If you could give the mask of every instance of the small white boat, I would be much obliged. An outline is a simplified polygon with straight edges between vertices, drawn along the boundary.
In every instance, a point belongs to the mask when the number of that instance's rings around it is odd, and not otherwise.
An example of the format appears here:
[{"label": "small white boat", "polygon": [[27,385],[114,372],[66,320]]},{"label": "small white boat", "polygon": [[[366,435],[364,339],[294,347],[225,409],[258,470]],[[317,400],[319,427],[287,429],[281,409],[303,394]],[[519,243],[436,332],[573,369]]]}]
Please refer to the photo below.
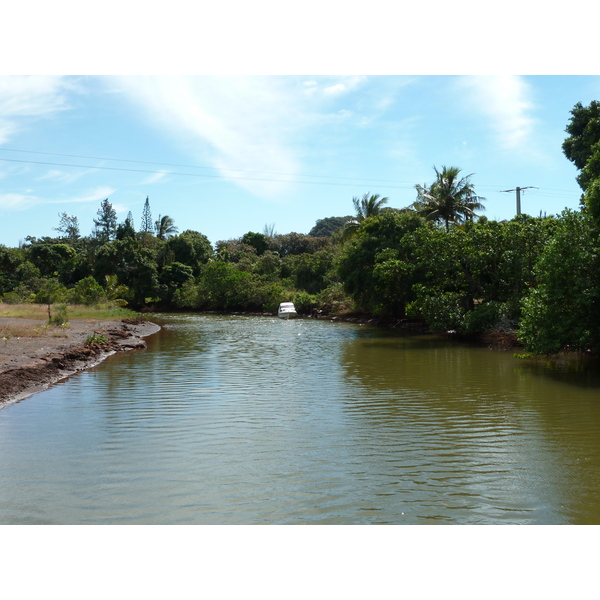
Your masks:
[{"label": "small white boat", "polygon": [[284,302],[279,305],[278,312],[278,317],[283,319],[287,319],[296,317],[297,313],[294,304],[291,302]]}]

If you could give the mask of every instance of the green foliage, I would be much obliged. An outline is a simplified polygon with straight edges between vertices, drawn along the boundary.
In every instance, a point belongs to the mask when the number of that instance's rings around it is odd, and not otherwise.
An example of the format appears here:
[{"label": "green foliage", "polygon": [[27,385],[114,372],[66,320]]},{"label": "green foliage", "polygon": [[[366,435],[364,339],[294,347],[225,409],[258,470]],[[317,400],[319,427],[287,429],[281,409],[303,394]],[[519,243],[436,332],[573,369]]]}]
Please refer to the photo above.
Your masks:
[{"label": "green foliage", "polygon": [[309,314],[317,305],[317,299],[315,295],[302,291],[296,293],[293,297],[293,301],[296,309],[299,313]]},{"label": "green foliage", "polygon": [[314,227],[309,232],[308,236],[319,237],[330,237],[337,232],[343,229],[346,223],[353,220],[353,216],[346,216],[344,217],[330,217],[317,220]]},{"label": "green foliage", "polygon": [[116,240],[122,240],[128,237],[131,238],[136,238],[136,233],[133,224],[132,220],[128,217],[124,223],[118,225],[116,231]]},{"label": "green foliage", "polygon": [[80,232],[78,220],[77,216],[71,216],[64,212],[59,214],[60,219],[59,226],[53,229],[61,234],[60,238],[66,240],[71,244],[76,243],[80,236]]},{"label": "green foliage", "polygon": [[[17,270],[23,262],[24,260],[23,252],[19,249],[8,248],[3,245],[0,245],[0,294],[6,293],[14,289],[19,284],[20,280],[17,275]],[[36,275],[39,276],[39,271]]]},{"label": "green foliage", "polygon": [[156,237],[161,240],[164,240],[174,236],[178,233],[178,228],[174,224],[174,220],[167,215],[163,216],[159,215],[159,219],[155,223]]},{"label": "green foliage", "polygon": [[171,262],[178,262],[192,268],[194,276],[198,276],[204,264],[206,264],[213,255],[213,250],[208,238],[199,232],[191,230],[187,230],[182,233],[167,240],[162,251],[163,255],[168,255],[172,258]]},{"label": "green foliage", "polygon": [[[589,210],[589,212],[597,225],[600,225],[600,177],[596,178],[589,185],[584,195],[584,201]],[[600,156],[600,151],[597,155]]]},{"label": "green foliage", "polygon": [[77,283],[68,293],[68,298],[71,304],[94,305],[106,299],[104,289],[98,283],[94,277],[89,276],[77,282]]},{"label": "green foliage", "polygon": [[356,308],[354,301],[346,294],[341,283],[334,283],[329,286],[316,295],[316,304],[318,309],[325,315],[332,315],[355,312]]},{"label": "green foliage", "polygon": [[148,196],[145,201],[143,210],[142,215],[140,232],[143,232],[151,234],[153,232],[154,228]]},{"label": "green foliage", "polygon": [[331,273],[333,266],[334,255],[331,249],[327,249],[311,253],[305,253],[297,255],[288,255],[283,259],[281,273],[283,277],[289,278],[294,287],[305,290],[309,293],[316,294],[331,283]]},{"label": "green foliage", "polygon": [[289,255],[297,255],[307,253],[313,253],[330,246],[331,242],[328,238],[318,237],[314,237],[309,235],[292,232],[290,234],[278,235],[270,240],[270,250],[277,253],[282,257]]},{"label": "green foliage", "polygon": [[539,283],[523,300],[523,314],[518,335],[528,351],[539,353],[554,353],[564,348],[599,351],[600,347],[600,249],[597,232],[589,216],[582,212],[564,211],[558,221],[553,238],[547,243],[536,265],[535,273]]},{"label": "green foliage", "polygon": [[572,161],[580,172],[576,179],[584,192],[582,202],[588,209],[597,226],[600,226],[600,101],[592,101],[588,107],[583,107],[582,103],[577,103],[571,112],[572,118],[566,129],[570,136],[563,142],[563,150],[568,159]]},{"label": "green foliage", "polygon": [[413,264],[411,257],[415,250],[414,244],[409,243],[409,234],[426,225],[424,219],[413,213],[388,213],[365,219],[354,240],[342,249],[337,264],[337,271],[346,292],[355,302],[360,310],[383,316],[403,316],[406,303],[410,300],[411,288],[415,282]]},{"label": "green foliage", "polygon": [[75,258],[77,253],[70,245],[61,243],[38,243],[31,246],[27,252],[28,259],[38,268],[41,276],[46,277],[58,276],[59,272],[63,270],[64,265]]},{"label": "green foliage", "polygon": [[[585,108],[579,101],[571,111],[572,118],[566,128],[569,137],[564,141],[562,146],[564,154],[581,172],[577,180],[582,189],[586,190],[591,182],[600,176],[600,160],[597,156],[600,152],[600,101],[592,101],[589,106]],[[590,160],[594,162],[588,167]]]},{"label": "green foliage", "polygon": [[188,281],[193,279],[193,269],[189,266],[176,261],[165,267],[159,277],[160,283],[164,286],[165,290],[161,295],[164,301],[171,302],[176,291],[184,285]]},{"label": "green foliage", "polygon": [[87,336],[85,344],[87,346],[99,345],[104,343],[107,341],[107,337],[105,335],[101,334],[94,333],[88,336]]},{"label": "green foliage", "polygon": [[156,262],[156,253],[152,250],[143,246],[140,240],[128,238],[103,244],[97,253],[94,274],[96,280],[105,280],[106,276],[116,276],[119,284],[126,286],[127,292],[125,299],[135,307],[140,307],[146,302],[146,298],[154,298],[158,290],[158,270]]},{"label": "green foliage", "polygon": [[68,312],[66,304],[62,303],[55,306],[55,313],[50,317],[48,321],[50,325],[63,326],[68,324]]},{"label": "green foliage", "polygon": [[106,242],[114,238],[116,233],[117,225],[117,219],[116,212],[108,199],[102,201],[101,206],[97,213],[98,218],[93,220],[95,227],[95,234],[99,241]]},{"label": "green foliage", "polygon": [[449,167],[443,166],[441,172],[434,167],[436,179],[429,187],[416,184],[417,194],[417,201],[413,204],[413,208],[428,220],[444,222],[446,231],[449,231],[449,223],[459,223],[473,219],[476,210],[483,210],[482,198],[475,194],[473,185],[470,180],[472,174],[465,177],[459,177],[461,170],[456,167]]},{"label": "green foliage", "polygon": [[413,289],[415,297],[410,306],[410,316],[424,318],[432,329],[451,329],[464,333],[489,330],[491,328],[514,329],[520,317],[522,297],[534,283],[534,266],[555,225],[555,220],[521,216],[509,222],[484,221],[464,227],[456,227],[447,232],[438,229],[424,228],[415,232],[412,242],[416,249],[414,255],[417,284]]},{"label": "green foliage", "polygon": [[242,238],[242,242],[254,248],[258,256],[262,255],[268,248],[268,243],[267,238],[263,233],[247,232]]}]

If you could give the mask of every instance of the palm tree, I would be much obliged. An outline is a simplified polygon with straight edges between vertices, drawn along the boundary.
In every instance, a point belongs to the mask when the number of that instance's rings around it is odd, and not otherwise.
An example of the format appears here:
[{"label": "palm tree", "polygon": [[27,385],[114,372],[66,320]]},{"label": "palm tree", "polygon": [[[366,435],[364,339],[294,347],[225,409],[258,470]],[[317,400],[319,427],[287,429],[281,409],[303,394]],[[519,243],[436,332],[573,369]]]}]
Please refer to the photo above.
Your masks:
[{"label": "palm tree", "polygon": [[173,219],[167,215],[161,217],[159,214],[159,220],[155,222],[155,226],[156,234],[159,239],[164,240],[178,233],[178,228],[174,224]]},{"label": "palm tree", "polygon": [[470,180],[473,174],[459,178],[460,169],[456,167],[443,167],[441,172],[434,167],[436,174],[436,181],[430,186],[415,185],[418,195],[416,202],[412,205],[413,209],[426,218],[435,221],[443,221],[448,232],[450,222],[459,223],[474,218],[476,210],[485,210],[481,201],[486,199],[475,194],[473,185]]},{"label": "palm tree", "polygon": [[343,230],[342,242],[354,236],[357,232],[362,222],[367,218],[380,214],[384,205],[390,200],[386,197],[380,198],[379,194],[370,195],[367,193],[361,198],[355,197],[352,199],[356,213],[356,217],[352,220],[346,223]]}]

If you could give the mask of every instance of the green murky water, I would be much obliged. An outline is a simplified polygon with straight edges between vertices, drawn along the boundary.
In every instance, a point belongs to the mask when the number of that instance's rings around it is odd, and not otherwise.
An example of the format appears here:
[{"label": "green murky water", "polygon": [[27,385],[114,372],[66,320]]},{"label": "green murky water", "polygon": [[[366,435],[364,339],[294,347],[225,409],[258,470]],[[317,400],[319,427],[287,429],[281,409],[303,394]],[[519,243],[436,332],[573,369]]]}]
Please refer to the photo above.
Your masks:
[{"label": "green murky water", "polygon": [[155,524],[600,524],[600,378],[595,367],[549,366],[513,358],[513,354],[466,346],[430,337],[409,337],[371,327],[314,320],[282,321],[266,317],[197,315],[160,315],[163,331],[148,339],[148,350],[118,355],[45,391],[0,411],[0,524]]}]

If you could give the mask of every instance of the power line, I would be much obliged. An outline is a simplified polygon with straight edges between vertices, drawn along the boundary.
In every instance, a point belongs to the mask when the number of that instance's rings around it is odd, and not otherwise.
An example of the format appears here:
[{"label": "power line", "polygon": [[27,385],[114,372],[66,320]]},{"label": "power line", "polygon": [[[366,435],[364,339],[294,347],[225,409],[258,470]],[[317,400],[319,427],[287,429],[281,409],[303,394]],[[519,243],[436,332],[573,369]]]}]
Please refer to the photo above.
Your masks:
[{"label": "power line", "polygon": [[[396,183],[401,185],[385,185],[392,189],[402,189],[413,188],[415,184],[398,180],[382,180],[363,178],[351,178],[322,175],[303,175],[279,172],[259,171],[240,169],[220,169],[199,165],[179,164],[93,156],[0,148],[5,151],[44,155],[140,164],[169,166],[196,169],[227,171],[231,172],[276,175],[283,177],[303,177],[315,179],[341,179],[345,181],[313,181],[302,179],[279,179],[264,177],[227,176],[220,174],[183,172],[179,171],[142,169],[93,165],[19,159],[0,158],[0,161],[51,166],[94,169],[151,174],[156,175],[174,175],[212,179],[228,179],[236,181],[256,181],[282,183],[292,183],[352,187],[357,184],[350,182],[368,182],[382,184]],[[539,195],[561,198],[573,197],[574,193],[566,190],[553,190],[549,188],[542,188]],[[500,190],[500,192],[517,192],[517,214],[521,214],[520,209],[520,192],[526,189],[541,189],[534,186],[528,186],[507,190]],[[497,186],[485,184],[477,184],[479,188],[497,188]]]},{"label": "power line", "polygon": [[[203,169],[217,171],[225,171],[245,173],[256,173],[261,174],[299,177],[305,177],[329,179],[344,179],[347,181],[357,181],[387,183],[398,183],[412,186],[412,183],[395,180],[387,180],[364,178],[353,178],[322,175],[301,175],[290,173],[281,172],[259,171],[244,169],[237,169],[210,167],[201,165],[195,165],[146,161],[105,157],[101,157],[85,155],[69,154],[2,148],[0,150],[4,151],[53,156],[120,162],[151,165],[159,165],[169,167],[176,167],[194,169]],[[61,163],[50,163],[12,159],[0,159],[1,160],[13,160],[13,162],[21,162],[39,164],[49,164],[61,166]],[[161,173],[164,171],[147,171],[151,173]],[[176,174],[193,175],[188,173],[172,173]],[[80,166],[67,164],[63,166]],[[88,168],[102,168],[100,167],[85,167]],[[115,170],[127,170],[121,169],[115,168]],[[103,169],[110,169],[108,166]]]},{"label": "power line", "polygon": [[[1,158],[0,161],[43,165],[107,170],[125,172],[133,172],[151,174],[178,175],[203,178],[224,179],[248,181],[257,181],[283,183],[292,183],[322,185],[339,186],[355,187],[357,183],[349,183],[326,181],[309,181],[285,179],[278,179],[258,177],[228,177],[221,175],[205,174],[160,170],[153,170],[103,166],[79,164],[62,163],[46,161],[37,161]],[[387,188],[398,189],[404,189],[408,186],[412,187],[413,185],[408,183],[403,186],[386,186]],[[369,180],[374,182],[380,180]],[[365,180],[356,180],[359,181],[367,181]]]},{"label": "power line", "polygon": [[521,203],[520,192],[525,190],[526,189],[540,189],[534,186],[527,186],[525,187],[516,187],[515,189],[509,190],[501,190],[500,192],[502,193],[507,192],[511,192],[516,191],[516,214],[519,215],[521,214]]}]

